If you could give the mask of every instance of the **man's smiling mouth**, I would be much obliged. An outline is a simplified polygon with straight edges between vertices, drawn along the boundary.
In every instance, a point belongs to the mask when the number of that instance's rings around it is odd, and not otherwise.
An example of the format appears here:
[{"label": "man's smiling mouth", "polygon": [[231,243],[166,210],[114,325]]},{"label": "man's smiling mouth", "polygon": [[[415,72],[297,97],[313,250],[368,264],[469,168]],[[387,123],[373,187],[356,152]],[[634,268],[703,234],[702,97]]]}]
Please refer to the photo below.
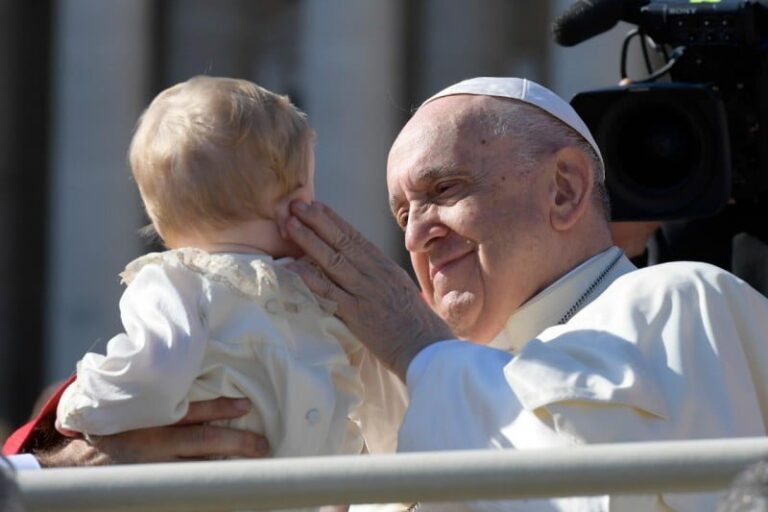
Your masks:
[{"label": "man's smiling mouth", "polygon": [[442,261],[434,266],[430,264],[430,279],[434,280],[438,273],[444,274],[451,270],[455,266],[464,260],[468,256],[474,253],[474,249]]}]

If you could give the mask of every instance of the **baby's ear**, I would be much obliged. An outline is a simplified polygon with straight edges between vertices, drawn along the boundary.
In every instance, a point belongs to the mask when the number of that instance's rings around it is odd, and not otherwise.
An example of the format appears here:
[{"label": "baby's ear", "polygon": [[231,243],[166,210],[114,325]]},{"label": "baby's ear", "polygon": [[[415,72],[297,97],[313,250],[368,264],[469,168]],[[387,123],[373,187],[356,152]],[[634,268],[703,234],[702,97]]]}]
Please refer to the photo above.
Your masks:
[{"label": "baby's ear", "polygon": [[284,195],[278,199],[275,205],[274,219],[277,224],[280,234],[283,239],[289,239],[287,228],[287,223],[291,216],[290,210],[290,206],[293,201],[302,201],[309,204],[314,200],[314,191],[311,185],[302,184],[291,192]]},{"label": "baby's ear", "polygon": [[290,209],[290,204],[295,198],[293,193],[287,194],[276,201],[273,219],[277,225],[280,235],[284,239],[288,241],[289,237],[287,228],[287,224],[291,216]]}]

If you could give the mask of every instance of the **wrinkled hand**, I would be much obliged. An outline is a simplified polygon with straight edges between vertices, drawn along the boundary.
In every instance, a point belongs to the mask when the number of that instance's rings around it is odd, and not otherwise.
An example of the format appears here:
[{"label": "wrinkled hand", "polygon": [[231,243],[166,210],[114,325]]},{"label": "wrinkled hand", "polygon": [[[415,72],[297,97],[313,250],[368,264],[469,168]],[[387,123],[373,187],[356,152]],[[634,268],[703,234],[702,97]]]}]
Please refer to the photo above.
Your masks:
[{"label": "wrinkled hand", "polygon": [[309,205],[296,201],[290,205],[293,216],[288,222],[287,229],[291,238],[315,264],[302,260],[291,265],[313,292],[338,304],[337,316],[343,320],[349,328],[382,362],[403,379],[412,360],[421,349],[435,342],[455,337],[449,328],[429,307],[421,297],[418,288],[407,273],[328,207],[316,201]]},{"label": "wrinkled hand", "polygon": [[107,436],[93,436],[87,439],[81,438],[68,439],[55,448],[33,451],[43,467],[84,466],[118,464],[164,462],[225,457],[263,457],[269,454],[269,446],[263,437],[247,431],[208,425],[204,422],[232,419],[242,416],[251,408],[250,401],[239,399],[218,398],[214,400],[191,403],[187,415],[175,425],[134,430]]}]

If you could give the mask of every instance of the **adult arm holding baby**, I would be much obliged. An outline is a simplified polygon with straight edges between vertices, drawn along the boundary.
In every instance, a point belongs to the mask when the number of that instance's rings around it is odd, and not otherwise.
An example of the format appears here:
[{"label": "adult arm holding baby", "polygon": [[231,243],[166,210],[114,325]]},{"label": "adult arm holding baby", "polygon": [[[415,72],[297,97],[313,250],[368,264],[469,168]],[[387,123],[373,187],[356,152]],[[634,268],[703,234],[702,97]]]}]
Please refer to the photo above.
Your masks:
[{"label": "adult arm holding baby", "polygon": [[271,451],[264,437],[249,431],[209,425],[211,421],[236,419],[251,410],[251,403],[245,399],[220,398],[212,400],[191,403],[185,417],[175,425],[134,430],[107,436],[75,437],[66,437],[55,431],[53,417],[40,424],[29,449],[36,457],[42,467],[92,466],[100,465],[164,462],[203,459],[225,456],[230,457],[255,458],[267,456]]}]

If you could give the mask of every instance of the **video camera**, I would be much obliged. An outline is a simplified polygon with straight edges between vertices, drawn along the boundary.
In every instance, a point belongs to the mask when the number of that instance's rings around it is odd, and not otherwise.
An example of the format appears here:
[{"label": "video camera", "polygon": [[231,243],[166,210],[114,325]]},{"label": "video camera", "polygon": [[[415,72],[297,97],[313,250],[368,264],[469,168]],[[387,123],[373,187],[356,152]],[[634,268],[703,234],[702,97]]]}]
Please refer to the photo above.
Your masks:
[{"label": "video camera", "polygon": [[621,20],[638,25],[624,40],[621,58],[621,79],[628,79],[626,66],[629,43],[635,36],[639,39],[648,75],[627,85],[579,93],[570,102],[589,127],[602,151],[606,167],[606,181],[613,207],[613,220],[660,220],[687,219],[712,215],[731,202],[751,207],[768,204],[768,4],[768,0],[579,0],[554,23],[555,40],[563,46],[572,46],[609,29]]}]

